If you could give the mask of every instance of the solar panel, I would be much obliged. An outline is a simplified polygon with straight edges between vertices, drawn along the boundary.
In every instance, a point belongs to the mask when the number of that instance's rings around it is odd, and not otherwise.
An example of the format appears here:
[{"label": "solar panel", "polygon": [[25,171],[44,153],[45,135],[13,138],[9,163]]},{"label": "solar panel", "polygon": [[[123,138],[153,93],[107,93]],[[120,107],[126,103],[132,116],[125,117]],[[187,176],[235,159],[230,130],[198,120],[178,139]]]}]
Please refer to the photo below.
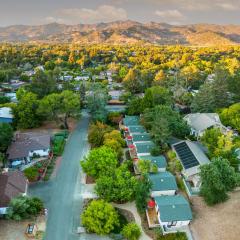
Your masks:
[{"label": "solar panel", "polygon": [[185,143],[187,142],[182,142],[173,146],[178,155],[185,169],[188,169],[199,165],[199,163],[198,161],[187,144]]}]

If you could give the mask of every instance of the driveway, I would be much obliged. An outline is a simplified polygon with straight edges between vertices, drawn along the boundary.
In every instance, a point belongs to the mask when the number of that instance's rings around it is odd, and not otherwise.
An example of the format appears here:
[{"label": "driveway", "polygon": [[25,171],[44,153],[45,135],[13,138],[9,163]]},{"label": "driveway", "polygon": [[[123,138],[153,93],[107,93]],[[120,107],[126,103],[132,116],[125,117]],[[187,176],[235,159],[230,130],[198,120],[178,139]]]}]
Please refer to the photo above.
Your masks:
[{"label": "driveway", "polygon": [[46,235],[46,240],[72,240],[79,239],[79,235],[75,234],[76,230],[79,225],[80,219],[80,213],[82,205],[82,201],[79,192],[80,191],[79,176],[81,174],[80,169],[80,161],[88,151],[87,133],[89,121],[89,117],[87,113],[83,113],[81,120],[73,133],[69,137],[56,178],[55,178],[47,183],[40,183],[29,187],[29,191],[30,195],[38,196],[43,199],[48,209],[48,217]]}]

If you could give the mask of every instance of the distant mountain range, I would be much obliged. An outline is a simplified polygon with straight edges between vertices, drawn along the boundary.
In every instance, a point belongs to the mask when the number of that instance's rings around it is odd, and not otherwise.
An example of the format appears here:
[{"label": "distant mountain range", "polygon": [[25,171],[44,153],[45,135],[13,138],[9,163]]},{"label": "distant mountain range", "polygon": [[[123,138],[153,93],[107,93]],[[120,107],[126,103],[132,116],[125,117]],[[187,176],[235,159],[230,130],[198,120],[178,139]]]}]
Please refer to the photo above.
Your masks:
[{"label": "distant mountain range", "polygon": [[195,45],[202,46],[217,45],[240,44],[240,25],[224,25],[204,24],[200,24],[176,26],[163,23],[154,23],[156,22],[144,23],[135,22],[130,20],[128,21],[118,21],[109,23],[89,24],[68,25],[55,23],[35,26],[17,25],[6,27],[0,27],[0,42],[52,42],[69,43],[71,42],[85,44],[99,43],[120,44],[129,44],[141,42],[156,44],[170,44]]}]

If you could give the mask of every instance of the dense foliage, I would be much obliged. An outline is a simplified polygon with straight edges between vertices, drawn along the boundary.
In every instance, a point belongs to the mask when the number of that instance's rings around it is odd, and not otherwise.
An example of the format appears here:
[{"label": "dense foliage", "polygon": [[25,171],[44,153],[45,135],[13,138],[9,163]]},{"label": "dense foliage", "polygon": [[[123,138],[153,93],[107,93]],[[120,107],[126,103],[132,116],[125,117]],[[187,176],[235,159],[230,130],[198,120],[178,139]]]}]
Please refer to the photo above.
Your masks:
[{"label": "dense foliage", "polygon": [[207,204],[212,205],[222,202],[224,202],[228,197],[228,192],[233,190],[239,183],[239,176],[235,171],[229,164],[229,163],[226,159],[218,158],[214,158],[211,163],[206,165],[201,166],[201,170],[200,174],[202,181],[201,190],[201,194],[204,198],[207,203]]},{"label": "dense foliage", "polygon": [[137,180],[136,179],[131,173],[128,169],[127,163],[123,164],[118,168],[113,171],[111,175],[105,176],[101,176],[97,181],[95,190],[99,197],[109,202],[124,202],[131,201],[134,199],[135,189],[137,184]]},{"label": "dense foliage", "polygon": [[18,196],[20,197],[13,198],[10,203],[7,214],[7,217],[14,220],[30,219],[32,217],[36,216],[42,211],[43,207],[43,202],[39,199],[35,197],[32,198],[23,196]]},{"label": "dense foliage", "polygon": [[115,227],[119,225],[119,223],[118,214],[114,208],[111,204],[107,203],[103,200],[93,200],[84,211],[82,215],[81,216],[83,226],[85,226],[88,232],[97,233],[95,234],[104,235],[109,234],[110,232],[114,230]]},{"label": "dense foliage", "polygon": [[106,176],[111,175],[117,166],[118,164],[117,156],[114,150],[108,147],[104,146],[102,146],[102,147],[91,150],[86,158],[82,161],[81,160],[81,165],[84,171],[85,172],[90,176],[95,177],[93,178],[98,178],[101,176]]}]

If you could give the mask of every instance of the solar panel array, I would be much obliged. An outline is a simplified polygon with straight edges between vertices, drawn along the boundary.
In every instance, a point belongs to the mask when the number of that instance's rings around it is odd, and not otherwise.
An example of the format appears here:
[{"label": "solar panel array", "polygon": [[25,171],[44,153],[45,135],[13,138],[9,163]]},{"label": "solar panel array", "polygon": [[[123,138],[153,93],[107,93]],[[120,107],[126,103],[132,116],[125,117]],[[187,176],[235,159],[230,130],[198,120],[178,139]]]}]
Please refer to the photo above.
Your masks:
[{"label": "solar panel array", "polygon": [[188,169],[199,165],[199,163],[198,161],[187,144],[185,143],[187,142],[182,142],[173,146],[178,155],[185,169]]}]

